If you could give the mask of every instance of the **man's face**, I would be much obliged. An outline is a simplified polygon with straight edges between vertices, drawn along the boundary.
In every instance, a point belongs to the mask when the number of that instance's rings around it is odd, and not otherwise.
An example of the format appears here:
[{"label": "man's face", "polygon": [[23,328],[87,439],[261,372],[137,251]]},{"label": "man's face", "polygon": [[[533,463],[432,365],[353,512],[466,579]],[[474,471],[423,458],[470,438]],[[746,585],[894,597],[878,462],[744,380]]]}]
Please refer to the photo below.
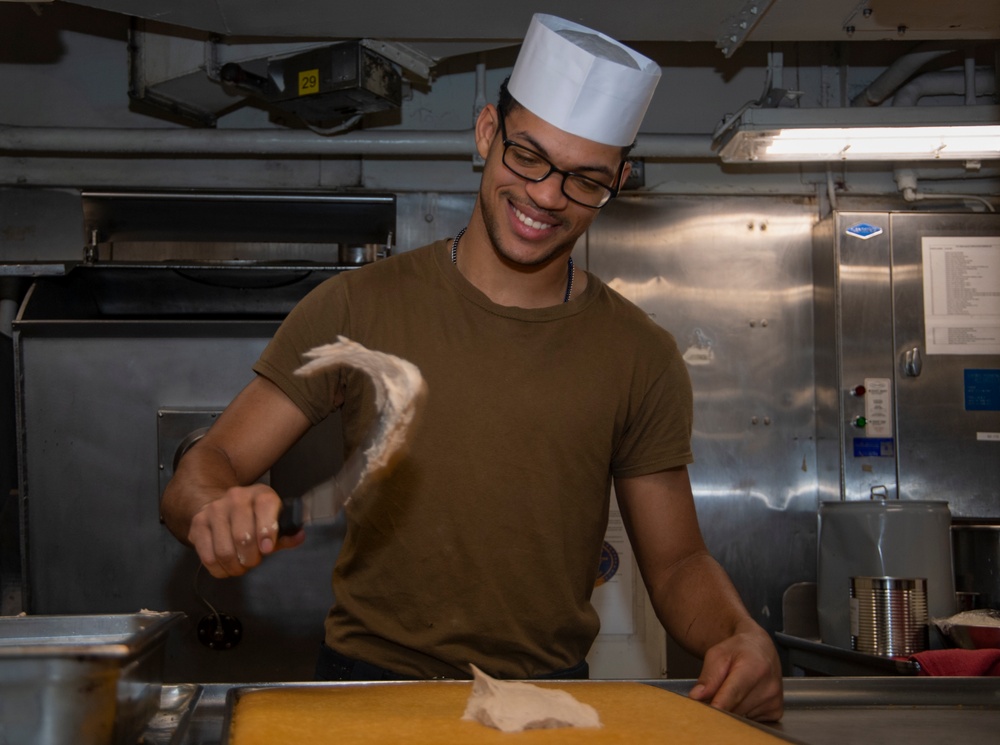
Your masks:
[{"label": "man's face", "polygon": [[[599,211],[572,201],[562,191],[563,175],[554,172],[541,182],[532,182],[513,173],[503,163],[504,149],[498,110],[489,105],[480,115],[476,129],[478,150],[486,161],[478,201],[487,231],[495,250],[505,261],[524,266],[543,265],[569,253],[580,235],[587,229]],[[522,107],[515,107],[512,111],[503,113],[507,139],[539,154],[558,168],[592,178],[610,186],[616,186],[622,155],[621,148],[594,142],[565,132],[549,124]],[[621,177],[627,177],[627,166]]]}]

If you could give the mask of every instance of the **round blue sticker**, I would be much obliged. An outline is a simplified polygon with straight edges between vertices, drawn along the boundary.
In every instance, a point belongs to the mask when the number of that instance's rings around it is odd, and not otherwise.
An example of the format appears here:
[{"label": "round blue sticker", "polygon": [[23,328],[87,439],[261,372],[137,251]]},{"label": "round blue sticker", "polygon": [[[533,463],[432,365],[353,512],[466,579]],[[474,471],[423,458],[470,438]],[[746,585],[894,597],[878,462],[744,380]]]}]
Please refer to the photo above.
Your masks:
[{"label": "round blue sticker", "polygon": [[595,586],[600,586],[614,577],[619,568],[620,560],[618,552],[608,541],[603,542],[598,571],[598,575]]}]

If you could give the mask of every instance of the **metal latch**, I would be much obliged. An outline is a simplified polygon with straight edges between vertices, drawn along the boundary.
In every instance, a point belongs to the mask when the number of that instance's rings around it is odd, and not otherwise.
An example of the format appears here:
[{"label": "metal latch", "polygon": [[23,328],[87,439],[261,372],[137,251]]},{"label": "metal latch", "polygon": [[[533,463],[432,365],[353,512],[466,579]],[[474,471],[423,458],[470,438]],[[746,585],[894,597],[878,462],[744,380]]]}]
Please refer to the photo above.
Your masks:
[{"label": "metal latch", "polygon": [[915,347],[906,351],[904,355],[903,368],[905,374],[910,377],[919,377],[922,369],[922,359],[919,347]]}]

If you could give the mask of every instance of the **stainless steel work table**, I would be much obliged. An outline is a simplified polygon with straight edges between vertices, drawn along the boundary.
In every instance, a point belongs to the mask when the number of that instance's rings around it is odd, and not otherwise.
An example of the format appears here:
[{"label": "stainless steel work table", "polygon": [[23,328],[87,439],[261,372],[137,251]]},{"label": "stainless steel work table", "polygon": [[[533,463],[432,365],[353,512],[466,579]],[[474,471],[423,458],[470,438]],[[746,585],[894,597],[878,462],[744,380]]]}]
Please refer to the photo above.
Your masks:
[{"label": "stainless steel work table", "polygon": [[[922,677],[808,678],[785,678],[785,716],[781,723],[768,726],[793,741],[810,745],[893,744],[904,742],[908,745],[941,745],[960,742],[979,743],[995,742],[1000,728],[1000,678],[938,678]],[[214,745],[220,742],[228,690],[234,686],[223,684],[165,685],[160,708],[140,740],[145,745]],[[677,693],[686,693],[694,683],[689,680],[641,681]]]}]

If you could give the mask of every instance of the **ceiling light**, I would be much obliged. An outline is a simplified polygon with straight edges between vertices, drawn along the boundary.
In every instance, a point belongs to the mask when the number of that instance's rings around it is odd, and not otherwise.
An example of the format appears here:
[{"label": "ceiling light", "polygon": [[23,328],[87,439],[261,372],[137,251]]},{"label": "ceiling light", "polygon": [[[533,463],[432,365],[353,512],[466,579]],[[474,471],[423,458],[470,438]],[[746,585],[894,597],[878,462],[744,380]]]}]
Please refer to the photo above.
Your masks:
[{"label": "ceiling light", "polygon": [[972,107],[930,107],[807,109],[747,109],[721,140],[719,150],[722,161],[729,163],[758,162],[854,161],[919,161],[1000,159],[1000,106],[976,106]]}]

